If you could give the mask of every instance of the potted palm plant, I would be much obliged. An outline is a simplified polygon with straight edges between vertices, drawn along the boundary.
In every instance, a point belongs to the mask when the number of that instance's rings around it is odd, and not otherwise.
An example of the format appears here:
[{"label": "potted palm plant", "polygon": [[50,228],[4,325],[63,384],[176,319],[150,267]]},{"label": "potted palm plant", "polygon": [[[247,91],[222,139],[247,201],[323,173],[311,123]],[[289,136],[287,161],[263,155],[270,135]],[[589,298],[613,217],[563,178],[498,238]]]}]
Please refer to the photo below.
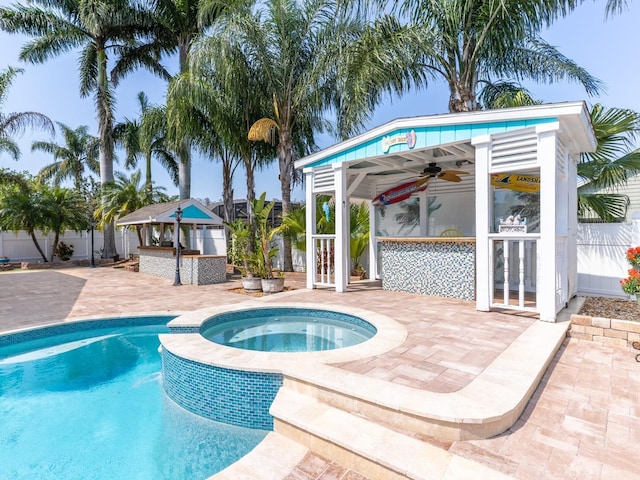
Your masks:
[{"label": "potted palm plant", "polygon": [[240,271],[243,287],[246,292],[253,293],[262,291],[261,280],[260,276],[256,273],[256,263],[255,242],[252,242],[251,235],[251,230],[249,224],[241,219],[238,219],[233,222],[224,224],[230,229],[232,242],[230,251],[231,255],[231,262]]},{"label": "potted palm plant", "polygon": [[273,241],[275,236],[279,231],[281,227],[274,227],[269,224],[269,219],[271,211],[275,205],[275,201],[265,203],[266,192],[263,192],[260,197],[252,200],[252,212],[255,220],[256,228],[256,250],[254,260],[254,266],[261,279],[262,292],[267,293],[276,293],[284,290],[284,277],[282,273],[274,275],[272,264],[272,260],[278,252],[278,248],[273,246]]}]

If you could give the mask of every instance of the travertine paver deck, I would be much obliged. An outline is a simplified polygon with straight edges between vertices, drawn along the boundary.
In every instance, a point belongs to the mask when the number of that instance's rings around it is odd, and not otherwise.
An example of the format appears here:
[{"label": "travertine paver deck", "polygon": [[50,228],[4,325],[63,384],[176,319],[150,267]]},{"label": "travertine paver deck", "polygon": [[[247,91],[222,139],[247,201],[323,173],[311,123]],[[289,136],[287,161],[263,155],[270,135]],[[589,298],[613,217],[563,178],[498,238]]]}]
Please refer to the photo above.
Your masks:
[{"label": "travertine paver deck", "polygon": [[[570,338],[560,349],[521,418],[509,431],[492,439],[461,442],[430,441],[435,445],[521,479],[569,479],[573,478],[616,479],[638,478],[636,460],[640,445],[640,364],[636,363],[634,352],[627,348],[606,346]],[[473,311],[473,303],[387,292],[355,285],[346,295],[328,291],[297,291],[277,296],[279,301],[306,302],[353,305],[382,313],[404,323],[411,334],[405,346],[379,358],[361,362],[349,362],[339,367],[395,382],[436,391],[455,391],[472,379],[507,345],[534,320],[494,313],[486,314]],[[0,273],[0,331],[68,319],[150,312],[184,312],[221,303],[238,303],[246,300],[246,296],[228,291],[237,284],[172,287],[171,282],[146,275],[108,268],[78,269]],[[290,473],[290,479],[359,478],[355,474],[311,453]]]}]

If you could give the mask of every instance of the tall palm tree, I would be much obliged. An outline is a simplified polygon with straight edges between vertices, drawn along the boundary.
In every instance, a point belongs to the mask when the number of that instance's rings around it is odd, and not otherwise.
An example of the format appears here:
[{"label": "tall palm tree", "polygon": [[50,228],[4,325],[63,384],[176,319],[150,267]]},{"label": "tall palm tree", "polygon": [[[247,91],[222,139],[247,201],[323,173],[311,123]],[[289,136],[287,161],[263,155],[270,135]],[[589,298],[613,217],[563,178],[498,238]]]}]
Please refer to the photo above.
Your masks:
[{"label": "tall palm tree", "polygon": [[[234,51],[233,45],[241,50],[248,63],[256,70],[271,108],[270,117],[257,120],[249,130],[249,140],[275,144],[279,166],[283,214],[291,210],[291,188],[296,178],[293,166],[296,159],[315,149],[314,134],[329,126],[322,115],[332,110],[337,114],[337,134],[344,136],[358,129],[381,98],[382,92],[406,90],[416,79],[421,79],[418,70],[419,58],[408,54],[411,48],[421,37],[401,28],[389,15],[372,25],[340,2],[332,0],[317,0],[301,3],[291,0],[267,0],[256,12],[245,10],[242,14],[226,17],[220,35],[231,47],[224,50]],[[284,270],[292,270],[291,250],[288,240],[284,246]]]},{"label": "tall palm tree", "polygon": [[[141,172],[138,170],[128,177],[122,172],[116,172],[115,177],[115,181],[107,185],[103,190],[103,200],[96,210],[95,214],[100,221],[98,226],[102,227],[106,224],[112,224],[117,219],[133,212],[147,205],[154,203],[161,203],[169,200],[162,187],[153,187],[151,199],[147,196],[146,185],[141,184]],[[138,237],[139,245],[145,245],[140,224],[135,226]]]},{"label": "tall palm tree", "polygon": [[53,141],[33,141],[31,151],[41,151],[53,155],[54,163],[42,168],[37,177],[44,182],[52,180],[56,186],[68,179],[73,180],[75,189],[81,191],[85,178],[85,169],[94,174],[99,174],[99,143],[97,138],[89,134],[87,126],[82,126],[72,129],[63,123],[57,122],[58,126],[62,133],[65,144],[61,146]]},{"label": "tall palm tree", "polygon": [[[150,59],[141,55],[134,60],[127,56],[127,66],[119,56],[127,46],[138,46],[137,37],[148,33],[153,16],[150,12],[127,0],[30,0],[27,5],[17,4],[8,8],[0,8],[0,28],[10,33],[19,33],[34,37],[21,48],[20,59],[34,63],[42,63],[69,51],[79,49],[80,94],[83,98],[93,94],[96,106],[99,138],[100,178],[103,186],[113,181],[114,139],[113,134],[114,102],[112,85],[108,73],[109,54],[113,53],[115,61],[114,72],[127,72],[141,64],[151,65]],[[104,224],[104,258],[114,257],[116,253],[115,237],[113,225]]]},{"label": "tall palm tree", "polygon": [[175,154],[167,147],[167,132],[166,109],[161,106],[150,106],[145,92],[139,92],[137,96],[140,108],[140,116],[136,119],[125,118],[123,122],[116,124],[114,128],[114,136],[117,144],[121,145],[125,150],[126,154],[125,166],[134,168],[138,166],[139,157],[143,156],[145,163],[145,188],[148,199],[152,197],[153,190],[152,169],[152,159],[154,158],[167,170],[175,185],[178,185],[178,164]]},{"label": "tall palm tree", "polygon": [[44,129],[54,135],[55,131],[53,124],[49,118],[41,113],[35,112],[4,113],[1,109],[7,98],[8,90],[16,76],[24,70],[9,67],[0,72],[0,153],[5,152],[18,161],[20,155],[20,150],[13,137],[23,132],[26,127],[35,127]]},{"label": "tall palm tree", "polygon": [[471,0],[393,0],[393,4],[398,8],[399,13],[424,28],[425,70],[435,78],[440,77],[446,81],[450,91],[449,108],[451,112],[473,111],[480,108],[477,96],[479,85],[506,79],[531,80],[538,82],[552,82],[567,80],[581,83],[589,94],[596,94],[600,88],[600,82],[540,37],[540,30],[578,5],[581,0],[521,0],[499,1]]},{"label": "tall palm tree", "polygon": [[[274,159],[275,150],[272,145],[262,144],[252,144],[247,137],[247,133],[254,120],[267,114],[269,105],[265,100],[265,93],[257,71],[238,45],[226,42],[222,35],[222,24],[212,30],[211,35],[195,43],[191,55],[191,75],[173,83],[168,96],[174,102],[182,98],[190,97],[193,105],[206,110],[206,115],[211,119],[209,128],[201,133],[198,124],[202,125],[196,115],[188,117],[196,122],[195,126],[185,122],[191,131],[198,131],[199,143],[209,143],[217,148],[211,149],[211,154],[221,157],[223,168],[223,198],[225,206],[225,213],[233,211],[232,175],[239,161],[243,164],[246,176],[246,198],[249,208],[255,198],[255,171]],[[198,86],[190,85],[185,88],[178,86],[187,80],[192,83],[197,82]],[[250,210],[250,224],[254,227]]]},{"label": "tall palm tree", "polygon": [[[154,72],[171,81],[174,77],[158,62],[162,55],[177,54],[178,60],[178,72],[176,78],[188,73],[190,52],[193,44],[217,18],[248,2],[237,0],[231,0],[224,2],[213,0],[182,1],[178,0],[155,0],[151,5],[150,12],[154,18],[152,38],[140,48],[136,47],[123,49],[123,56],[127,61],[122,63],[123,68],[114,68],[114,77],[116,81],[137,65],[144,65]],[[172,148],[179,154],[179,194],[181,199],[189,198],[191,194],[191,137],[187,135],[180,138],[172,137],[174,141]],[[180,121],[175,117],[169,116],[171,122]]]}]

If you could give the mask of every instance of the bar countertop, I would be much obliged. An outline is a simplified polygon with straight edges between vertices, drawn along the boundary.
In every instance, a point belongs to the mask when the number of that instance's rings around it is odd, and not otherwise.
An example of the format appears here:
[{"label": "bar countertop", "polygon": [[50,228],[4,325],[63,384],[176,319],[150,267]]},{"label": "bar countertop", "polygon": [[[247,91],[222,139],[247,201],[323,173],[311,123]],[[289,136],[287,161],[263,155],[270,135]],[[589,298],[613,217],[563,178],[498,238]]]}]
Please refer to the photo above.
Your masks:
[{"label": "bar countertop", "polygon": [[476,243],[476,237],[377,237],[377,240],[381,242],[398,242],[421,243]]}]

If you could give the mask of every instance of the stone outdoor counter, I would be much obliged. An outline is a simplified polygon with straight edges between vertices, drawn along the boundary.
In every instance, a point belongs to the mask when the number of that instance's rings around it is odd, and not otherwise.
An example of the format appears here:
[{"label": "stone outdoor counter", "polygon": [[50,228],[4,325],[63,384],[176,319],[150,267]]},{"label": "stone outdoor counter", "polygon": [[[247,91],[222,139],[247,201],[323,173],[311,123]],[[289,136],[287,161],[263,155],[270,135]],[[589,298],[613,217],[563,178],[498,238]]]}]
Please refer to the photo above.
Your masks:
[{"label": "stone outdoor counter", "polygon": [[433,238],[377,238],[381,243],[382,275],[382,285],[385,290],[471,300],[475,300],[475,238],[465,237],[437,237]]},{"label": "stone outdoor counter", "polygon": [[[200,285],[220,283],[226,280],[226,256],[210,255],[200,255],[198,250],[182,250],[180,256],[180,275],[181,283]],[[139,247],[139,272],[149,274],[170,280],[175,278],[176,265],[175,248],[171,247]]]}]

